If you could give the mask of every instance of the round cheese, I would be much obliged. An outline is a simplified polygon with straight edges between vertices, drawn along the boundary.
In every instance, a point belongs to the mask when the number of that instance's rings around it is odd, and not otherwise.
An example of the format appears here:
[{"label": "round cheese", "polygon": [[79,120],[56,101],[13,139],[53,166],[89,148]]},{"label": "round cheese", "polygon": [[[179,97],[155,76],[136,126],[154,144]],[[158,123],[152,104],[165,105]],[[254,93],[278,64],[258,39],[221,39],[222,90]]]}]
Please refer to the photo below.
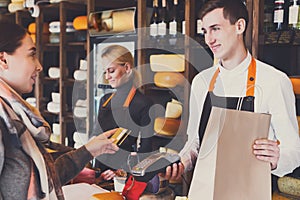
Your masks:
[{"label": "round cheese", "polygon": [[156,72],[154,76],[154,82],[156,86],[161,87],[172,88],[178,85],[183,85],[185,78],[183,75],[184,74],[173,72]]},{"label": "round cheese", "polygon": [[87,30],[87,16],[79,16],[75,18],[74,18],[73,22],[73,26],[75,30]]},{"label": "round cheese", "polygon": [[[28,27],[28,32],[33,34],[36,33],[36,23],[30,23]],[[43,26],[43,33],[49,33],[49,24],[48,23],[44,23]]]},{"label": "round cheese", "polygon": [[159,117],[155,119],[154,126],[154,131],[158,134],[168,136],[174,136],[176,135],[179,128],[180,124],[181,121],[177,119],[167,118]]},{"label": "round cheese", "polygon": [[24,9],[23,4],[23,2],[17,2],[15,3],[10,3],[8,6],[8,11],[11,13],[13,13],[19,10],[23,10]]}]

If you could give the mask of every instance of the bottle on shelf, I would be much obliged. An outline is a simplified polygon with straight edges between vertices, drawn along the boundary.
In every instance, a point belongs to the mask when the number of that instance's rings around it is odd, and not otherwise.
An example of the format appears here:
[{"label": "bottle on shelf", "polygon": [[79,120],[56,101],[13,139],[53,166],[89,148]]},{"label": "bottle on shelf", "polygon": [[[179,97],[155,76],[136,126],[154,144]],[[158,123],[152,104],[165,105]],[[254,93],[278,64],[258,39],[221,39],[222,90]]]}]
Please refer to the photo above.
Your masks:
[{"label": "bottle on shelf", "polygon": [[180,21],[181,23],[180,22],[181,26],[181,32],[184,36],[185,32],[185,6],[180,4],[180,10],[179,15]]},{"label": "bottle on shelf", "polygon": [[284,0],[275,0],[274,16],[273,20],[274,26],[275,24],[275,29],[276,31],[280,31],[285,29],[284,19],[285,15],[284,4]]},{"label": "bottle on shelf", "polygon": [[202,20],[198,19],[197,18],[196,30],[196,34],[199,36],[203,36],[204,33],[202,29]]},{"label": "bottle on shelf", "polygon": [[178,11],[178,0],[174,0],[173,3],[172,7],[170,20],[169,23],[169,33],[170,39],[169,37],[169,42],[171,45],[175,45],[177,40],[178,34],[181,30],[179,30],[180,26],[179,25],[180,23],[178,15],[180,13],[176,12]]},{"label": "bottle on shelf", "polygon": [[160,46],[164,46],[166,41],[165,40],[167,36],[167,31],[168,27],[167,26],[168,22],[167,9],[166,0],[161,0],[161,6],[159,10],[160,12],[159,18],[160,17],[158,25],[158,30],[159,42]]},{"label": "bottle on shelf", "polygon": [[153,0],[153,9],[151,18],[150,23],[150,37],[155,38],[155,40],[158,34],[158,29],[159,17],[158,0]]},{"label": "bottle on shelf", "polygon": [[299,13],[299,9],[298,0],[290,0],[289,13],[288,24],[290,29],[300,29]]},{"label": "bottle on shelf", "polygon": [[264,32],[269,32],[273,31],[273,18],[272,20],[273,12],[272,14],[273,10],[273,1],[267,0],[269,1],[265,1],[264,8]]}]

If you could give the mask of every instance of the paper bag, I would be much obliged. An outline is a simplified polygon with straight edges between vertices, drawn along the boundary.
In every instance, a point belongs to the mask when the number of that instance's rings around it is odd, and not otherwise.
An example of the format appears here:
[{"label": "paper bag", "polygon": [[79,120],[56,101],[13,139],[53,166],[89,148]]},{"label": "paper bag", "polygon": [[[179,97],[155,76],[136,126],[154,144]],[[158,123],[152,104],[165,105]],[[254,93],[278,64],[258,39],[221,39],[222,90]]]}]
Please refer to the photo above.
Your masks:
[{"label": "paper bag", "polygon": [[258,113],[243,111],[212,107],[210,116],[204,136],[198,157],[189,193],[189,200],[199,199],[210,200],[271,200],[271,170],[270,163],[258,160],[254,155],[252,147],[255,139],[263,138],[267,138],[270,124],[271,115]]}]

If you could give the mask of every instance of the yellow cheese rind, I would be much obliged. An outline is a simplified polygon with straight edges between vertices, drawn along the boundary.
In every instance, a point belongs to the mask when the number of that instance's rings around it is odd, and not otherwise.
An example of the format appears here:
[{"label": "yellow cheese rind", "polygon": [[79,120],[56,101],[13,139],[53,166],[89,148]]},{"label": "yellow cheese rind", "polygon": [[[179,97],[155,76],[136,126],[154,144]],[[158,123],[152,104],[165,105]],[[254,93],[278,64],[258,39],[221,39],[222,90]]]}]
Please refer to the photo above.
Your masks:
[{"label": "yellow cheese rind", "polygon": [[177,119],[167,118],[159,117],[155,119],[154,126],[154,131],[158,134],[168,136],[174,136],[176,135],[179,128],[180,124],[181,121]]},{"label": "yellow cheese rind", "polygon": [[183,54],[160,54],[158,55],[151,55],[150,58],[150,67],[153,72],[183,72],[185,69],[185,58]]},{"label": "yellow cheese rind", "polygon": [[161,87],[172,88],[177,86],[178,85],[183,85],[185,78],[183,75],[183,74],[175,72],[156,72],[154,76],[154,82],[156,86]]}]

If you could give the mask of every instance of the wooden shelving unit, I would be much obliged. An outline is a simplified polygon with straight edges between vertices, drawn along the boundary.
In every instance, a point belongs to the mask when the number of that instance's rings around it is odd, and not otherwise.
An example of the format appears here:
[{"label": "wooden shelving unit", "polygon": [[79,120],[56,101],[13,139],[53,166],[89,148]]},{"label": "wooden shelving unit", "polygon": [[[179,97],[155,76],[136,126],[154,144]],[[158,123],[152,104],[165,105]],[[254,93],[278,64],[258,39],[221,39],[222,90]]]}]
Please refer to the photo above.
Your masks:
[{"label": "wooden shelving unit", "polygon": [[[86,15],[86,5],[82,3],[75,3],[63,1],[62,2],[53,4],[40,4],[40,15],[36,19],[37,35],[43,35],[43,24],[52,22],[53,21],[59,21],[60,23],[59,43],[51,43],[42,37],[37,37],[36,47],[37,46],[38,57],[43,66],[43,72],[39,74],[39,76],[36,87],[37,106],[43,115],[46,115],[47,120],[51,123],[60,123],[61,143],[65,143],[66,138],[68,138],[68,146],[73,146],[73,134],[76,129],[74,122],[73,109],[73,86],[75,82],[73,75],[74,71],[79,68],[79,59],[86,59],[86,42],[78,42],[75,40],[73,35],[66,32],[66,22],[72,22],[75,17],[82,15]],[[51,100],[51,92],[60,92],[60,102],[59,113],[51,113],[46,109],[47,105]],[[57,79],[49,78],[48,74],[47,74],[50,67],[59,67],[60,71],[60,77]]]}]

